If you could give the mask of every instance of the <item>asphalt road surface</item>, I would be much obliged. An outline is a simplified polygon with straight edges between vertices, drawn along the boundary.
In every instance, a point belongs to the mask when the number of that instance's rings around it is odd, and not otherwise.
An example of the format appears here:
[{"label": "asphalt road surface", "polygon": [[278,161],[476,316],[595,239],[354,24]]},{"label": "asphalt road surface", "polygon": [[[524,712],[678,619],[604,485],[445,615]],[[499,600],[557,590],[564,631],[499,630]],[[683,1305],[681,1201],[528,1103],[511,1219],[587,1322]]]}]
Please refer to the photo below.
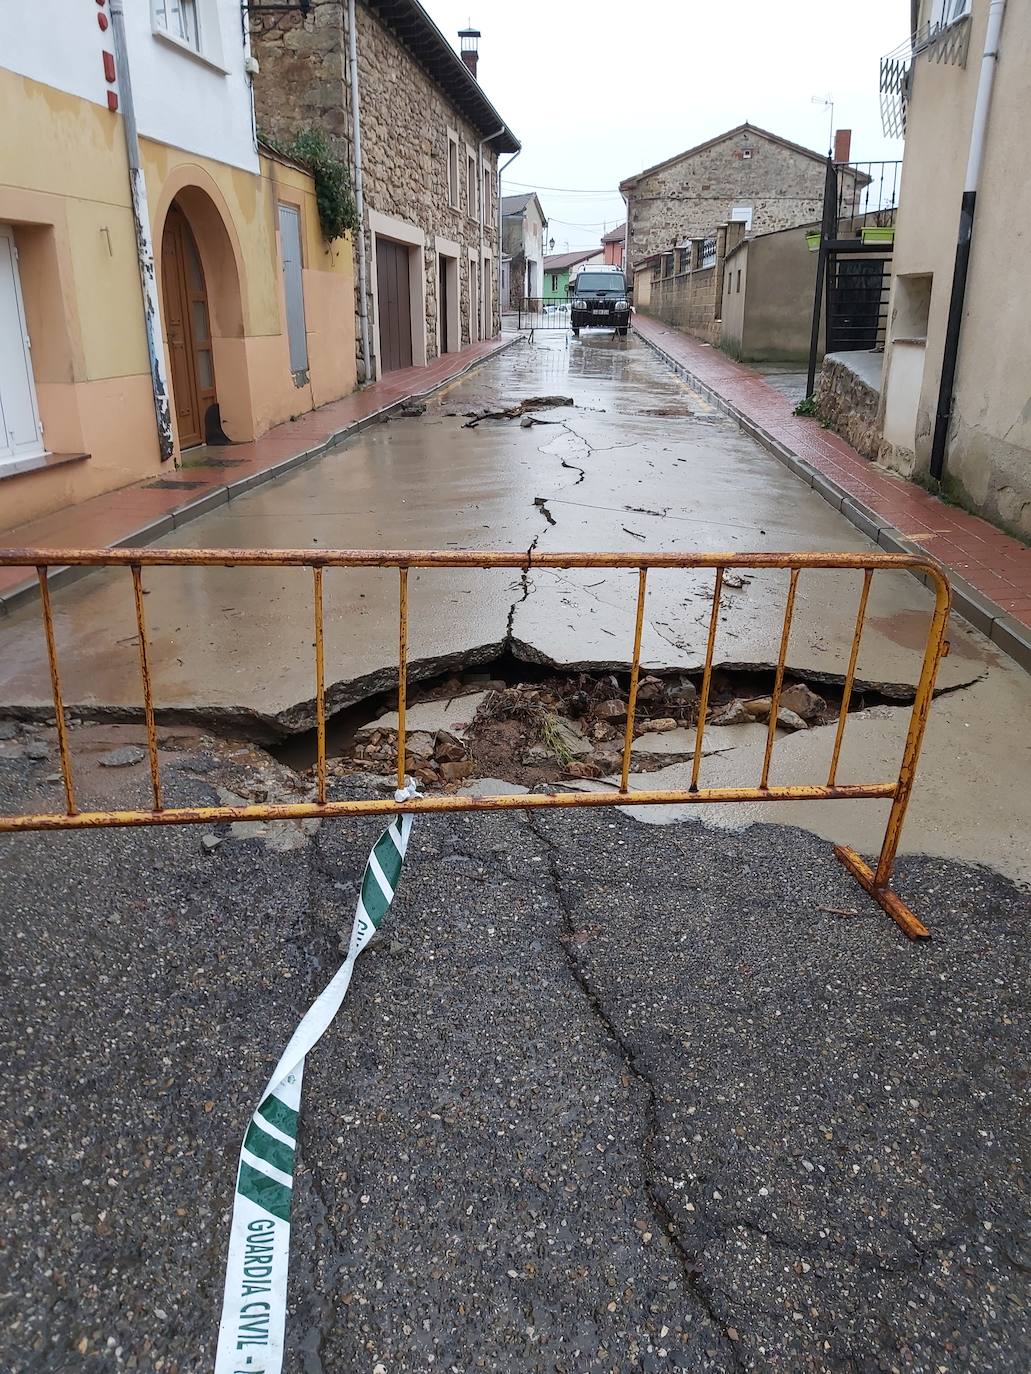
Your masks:
[{"label": "asphalt road surface", "polygon": [[[381,943],[362,957],[343,1011],[307,1063],[294,1200],[287,1367],[289,1374],[431,1371],[1025,1371],[1031,1359],[1028,1314],[1026,895],[987,869],[913,857],[900,862],[899,888],[936,934],[915,947],[848,880],[826,844],[799,830],[760,824],[731,835],[690,823],[659,828],[611,811],[416,819],[403,878]],[[209,853],[198,829],[4,837],[0,852],[6,986],[0,1055],[2,1369],[20,1371],[210,1370],[240,1133],[291,1029],[339,963],[375,822],[353,822],[266,833],[239,838],[223,828]],[[170,802],[215,801],[219,787],[245,791],[256,755],[193,742],[170,744],[163,761]],[[51,762],[26,755],[52,732],[20,731],[0,750],[0,808],[25,808],[49,794]],[[145,764],[83,784],[91,802],[146,798]]]}]

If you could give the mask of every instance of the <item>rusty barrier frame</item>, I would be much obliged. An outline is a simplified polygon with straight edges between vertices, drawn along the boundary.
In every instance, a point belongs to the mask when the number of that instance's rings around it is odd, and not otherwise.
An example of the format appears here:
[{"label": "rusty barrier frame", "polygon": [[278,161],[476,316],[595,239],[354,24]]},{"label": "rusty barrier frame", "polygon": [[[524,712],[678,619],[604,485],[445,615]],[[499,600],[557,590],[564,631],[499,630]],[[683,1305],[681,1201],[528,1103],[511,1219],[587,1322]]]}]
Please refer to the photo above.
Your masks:
[{"label": "rusty barrier frame", "polygon": [[[0,549],[0,566],[34,566],[38,578],[66,805],[64,812],[0,816],[0,833],[255,820],[295,820],[353,815],[551,809],[625,805],[888,799],[892,802],[876,867],[872,869],[851,847],[835,846],[836,857],[910,939],[925,938],[931,933],[891,889],[890,882],[941,659],[949,651],[945,634],[952,597],[943,569],[930,558],[900,554],[748,553],[590,553],[415,551],[106,548],[90,550]],[[408,573],[410,569],[623,569],[639,573],[627,716],[618,791],[468,797],[444,795],[408,799],[328,800],[327,787],[323,581],[326,568],[396,568],[399,577],[398,702],[398,788],[405,787],[408,641]],[[161,785],[154,700],[143,601],[143,567],[306,567],[312,569],[317,738],[316,801],[191,807],[165,807]],[[50,567],[129,567],[132,581],[153,804],[149,810],[81,811],[77,806],[67,735],[48,575]],[[629,790],[629,783],[648,571],[658,569],[710,569],[715,576],[689,788]],[[789,580],[760,781],[756,787],[700,788],[699,776],[723,581],[727,569],[788,570]],[[892,783],[841,784],[837,774],[873,573],[894,569],[922,575],[933,589],[935,600],[898,775]],[[769,775],[799,574],[811,570],[852,570],[864,573],[827,784],[770,786]]]}]

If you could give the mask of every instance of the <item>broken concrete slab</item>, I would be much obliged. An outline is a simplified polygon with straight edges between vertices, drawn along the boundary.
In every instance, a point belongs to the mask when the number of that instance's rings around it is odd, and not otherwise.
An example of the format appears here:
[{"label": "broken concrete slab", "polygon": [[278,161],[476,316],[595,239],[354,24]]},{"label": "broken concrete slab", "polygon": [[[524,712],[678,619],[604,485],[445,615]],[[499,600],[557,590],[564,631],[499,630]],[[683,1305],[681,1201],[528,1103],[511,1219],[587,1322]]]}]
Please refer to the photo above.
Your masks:
[{"label": "broken concrete slab", "polygon": [[[703,735],[703,756],[730,749],[747,747],[766,740],[767,728],[750,721],[743,724],[730,726],[707,724]],[[696,729],[681,727],[668,732],[643,734],[634,741],[632,753],[652,755],[693,755],[696,741]]]},{"label": "broken concrete slab", "polygon": [[[479,708],[490,694],[486,692],[472,692],[462,696],[421,702],[406,706],[406,736],[410,741],[413,734],[428,733],[431,739],[440,731],[446,731],[460,741],[464,740]],[[392,710],[356,730],[356,739],[364,739],[376,731],[397,731],[399,723],[398,713]]]},{"label": "broken concrete slab", "polygon": [[502,779],[496,778],[474,779],[458,789],[458,795],[474,797],[498,795],[525,795],[529,794],[530,789],[525,786]]},{"label": "broken concrete slab", "polygon": [[[933,704],[901,844],[901,853],[922,853],[988,865],[1017,882],[1031,886],[1031,792],[1025,782],[1031,774],[1031,739],[1016,726],[1027,717],[1028,679],[1020,668],[1004,661],[987,677],[964,690],[939,697]],[[866,855],[876,855],[882,842],[889,801],[836,801],[630,807],[627,813],[643,824],[697,823],[734,830],[759,822],[799,826],[836,843],[846,844]],[[879,707],[849,714],[838,772],[841,782],[891,782],[897,776],[910,715],[909,707]],[[775,785],[825,782],[836,728],[833,724],[777,736],[770,782]],[[744,742],[706,760],[700,779],[701,787],[756,786],[765,746],[766,727],[755,725],[726,727],[724,735]],[[677,763],[657,771],[631,775],[631,788],[683,788],[690,784],[690,763]],[[1013,730],[999,729],[1001,722],[1012,722]],[[713,729],[706,729],[706,750]]]}]

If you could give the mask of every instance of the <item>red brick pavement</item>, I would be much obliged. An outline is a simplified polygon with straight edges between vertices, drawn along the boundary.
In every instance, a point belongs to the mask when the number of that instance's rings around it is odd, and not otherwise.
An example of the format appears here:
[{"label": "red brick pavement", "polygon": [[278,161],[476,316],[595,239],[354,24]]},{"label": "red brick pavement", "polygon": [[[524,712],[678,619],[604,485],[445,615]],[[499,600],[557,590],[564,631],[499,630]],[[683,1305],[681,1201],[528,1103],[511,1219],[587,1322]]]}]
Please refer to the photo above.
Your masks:
[{"label": "red brick pavement", "polygon": [[[232,467],[199,464],[175,470],[167,465],[139,483],[101,495],[0,533],[0,545],[10,548],[95,548],[147,543],[254,486],[277,475],[293,462],[303,461],[329,442],[338,442],[364,420],[408,398],[428,393],[512,343],[511,337],[483,341],[437,359],[427,365],[393,372],[366,388],[274,428],[255,441],[217,450],[217,456],[232,460]],[[4,599],[27,584],[25,568],[0,567],[0,615],[5,608]],[[181,487],[154,487],[154,480],[182,483]]]},{"label": "red brick pavement", "polygon": [[[635,317],[635,330],[705,388],[826,478],[878,525],[886,527],[945,565],[955,586],[957,608],[1002,644],[1010,633],[1028,642],[1031,638],[1031,549],[978,517],[947,504],[912,483],[884,471],[857,453],[847,442],[811,418],[795,416],[790,401],[755,372],[687,334],[645,317]],[[986,621],[998,621],[998,635]]]}]

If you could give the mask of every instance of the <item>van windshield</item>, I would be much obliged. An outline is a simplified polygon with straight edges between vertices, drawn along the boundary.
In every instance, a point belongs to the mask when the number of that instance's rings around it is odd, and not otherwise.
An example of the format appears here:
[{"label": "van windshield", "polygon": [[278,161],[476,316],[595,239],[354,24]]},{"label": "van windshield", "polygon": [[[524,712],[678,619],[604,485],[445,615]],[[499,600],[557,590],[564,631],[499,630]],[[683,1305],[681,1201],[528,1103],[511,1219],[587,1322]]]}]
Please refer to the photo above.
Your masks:
[{"label": "van windshield", "polygon": [[625,283],[622,273],[603,273],[581,272],[575,280],[575,289],[578,294],[589,293],[597,294],[602,292],[616,294],[622,297],[625,293]]}]

